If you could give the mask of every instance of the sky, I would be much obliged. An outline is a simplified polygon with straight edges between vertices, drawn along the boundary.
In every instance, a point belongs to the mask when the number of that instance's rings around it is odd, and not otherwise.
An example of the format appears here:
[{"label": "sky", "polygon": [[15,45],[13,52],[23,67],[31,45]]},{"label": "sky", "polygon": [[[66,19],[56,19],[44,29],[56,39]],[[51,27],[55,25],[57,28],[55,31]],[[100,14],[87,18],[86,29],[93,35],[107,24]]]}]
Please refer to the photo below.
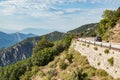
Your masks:
[{"label": "sky", "polygon": [[115,10],[116,9],[120,6],[120,0],[0,0],[0,30],[5,30],[18,31],[27,28],[44,29],[48,29],[62,31],[66,31],[77,28],[78,27],[85,24],[94,23],[99,22],[102,17],[101,17],[104,10],[109,9]]}]

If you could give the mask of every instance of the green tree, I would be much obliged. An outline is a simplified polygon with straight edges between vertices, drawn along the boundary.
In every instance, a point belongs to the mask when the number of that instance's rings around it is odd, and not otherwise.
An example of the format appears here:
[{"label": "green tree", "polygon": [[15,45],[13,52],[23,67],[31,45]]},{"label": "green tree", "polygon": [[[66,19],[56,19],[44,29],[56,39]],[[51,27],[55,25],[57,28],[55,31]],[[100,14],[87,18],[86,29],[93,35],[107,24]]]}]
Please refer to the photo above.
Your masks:
[{"label": "green tree", "polygon": [[45,49],[43,48],[52,47],[54,45],[48,41],[45,36],[44,37],[43,35],[41,40],[37,42],[37,44],[33,50],[33,53],[37,53],[39,51]]},{"label": "green tree", "polygon": [[112,19],[113,15],[114,15],[114,11],[110,10],[105,10],[103,13],[102,17],[104,18],[111,19]]}]

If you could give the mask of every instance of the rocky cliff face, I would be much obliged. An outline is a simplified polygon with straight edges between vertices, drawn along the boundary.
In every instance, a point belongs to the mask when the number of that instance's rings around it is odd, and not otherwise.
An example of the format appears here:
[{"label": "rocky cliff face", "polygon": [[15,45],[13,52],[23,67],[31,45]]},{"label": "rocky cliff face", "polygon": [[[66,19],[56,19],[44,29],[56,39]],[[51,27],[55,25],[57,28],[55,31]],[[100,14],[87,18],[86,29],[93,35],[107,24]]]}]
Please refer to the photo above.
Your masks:
[{"label": "rocky cliff face", "polygon": [[[37,42],[37,41],[41,39],[41,36],[35,36],[37,37],[26,38],[28,39],[21,41],[23,42],[18,43],[15,45],[5,49],[0,50],[0,66],[4,66],[9,65],[16,62],[27,58],[31,56],[32,54],[33,49]],[[65,37],[66,35],[66,34],[55,31],[55,32],[50,33],[45,35],[48,40],[52,41],[56,41],[61,39]]]},{"label": "rocky cliff face", "polygon": [[115,27],[111,29],[110,32],[110,41],[112,42],[116,42],[120,43],[120,23],[118,23],[114,26]]},{"label": "rocky cliff face", "polygon": [[20,60],[25,59],[31,56],[32,54],[32,50],[35,45],[35,43],[33,42],[28,42],[24,44],[22,44],[18,43],[18,44],[14,46],[9,48],[10,49],[7,49],[0,51],[0,66],[4,66],[8,65],[12,63],[14,63]]}]

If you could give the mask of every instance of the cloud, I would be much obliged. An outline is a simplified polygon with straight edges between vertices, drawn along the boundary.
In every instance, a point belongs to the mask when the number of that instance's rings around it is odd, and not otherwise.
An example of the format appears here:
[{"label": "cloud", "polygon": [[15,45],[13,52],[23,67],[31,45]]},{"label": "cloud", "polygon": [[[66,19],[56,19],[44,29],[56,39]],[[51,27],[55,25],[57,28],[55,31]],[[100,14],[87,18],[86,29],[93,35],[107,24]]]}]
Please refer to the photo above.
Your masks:
[{"label": "cloud", "polygon": [[[31,10],[35,11],[36,13],[36,11],[41,13],[41,12],[45,13],[44,12],[48,11],[55,6],[53,5],[56,4],[61,4],[70,3],[81,2],[85,2],[88,0],[43,0],[45,1],[41,0],[8,0],[0,2],[0,9],[1,13],[5,15],[8,15],[17,14],[15,13],[20,14],[18,13],[23,14],[21,13],[26,14],[28,14],[29,10],[31,13]],[[64,10],[64,12],[70,13],[78,11],[77,9],[68,9]],[[62,11],[59,11],[54,14],[62,14]],[[56,11],[58,9],[59,10],[57,7]],[[36,16],[38,14],[37,12]]]},{"label": "cloud", "polygon": [[110,4],[115,4],[120,2],[120,0],[91,0],[91,3],[95,3],[93,4],[97,3]]},{"label": "cloud", "polygon": [[[116,5],[119,5],[120,0],[2,0],[2,1],[0,0],[0,22],[1,22],[0,26],[5,26],[6,28],[11,27],[15,29],[22,29],[27,27],[44,28],[42,27],[49,28],[64,29],[66,30],[71,29],[86,23],[94,22],[98,22],[101,18],[102,13],[105,9],[109,9],[116,8]],[[57,24],[57,28],[56,26]]]}]

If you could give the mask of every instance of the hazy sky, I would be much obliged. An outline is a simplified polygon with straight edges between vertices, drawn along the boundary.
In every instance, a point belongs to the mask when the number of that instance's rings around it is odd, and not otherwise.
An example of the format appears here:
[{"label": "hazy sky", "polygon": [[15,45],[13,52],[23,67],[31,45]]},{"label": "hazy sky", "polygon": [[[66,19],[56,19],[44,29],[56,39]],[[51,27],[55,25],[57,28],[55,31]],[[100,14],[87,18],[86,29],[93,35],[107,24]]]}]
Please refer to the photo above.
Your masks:
[{"label": "hazy sky", "polygon": [[79,27],[79,26],[84,24],[91,23],[99,22],[99,21],[101,18],[102,12],[106,9],[113,9],[111,10],[117,9],[120,5],[120,0],[0,0],[0,29],[15,30],[20,30],[26,28],[36,28],[51,29],[65,31]]}]

